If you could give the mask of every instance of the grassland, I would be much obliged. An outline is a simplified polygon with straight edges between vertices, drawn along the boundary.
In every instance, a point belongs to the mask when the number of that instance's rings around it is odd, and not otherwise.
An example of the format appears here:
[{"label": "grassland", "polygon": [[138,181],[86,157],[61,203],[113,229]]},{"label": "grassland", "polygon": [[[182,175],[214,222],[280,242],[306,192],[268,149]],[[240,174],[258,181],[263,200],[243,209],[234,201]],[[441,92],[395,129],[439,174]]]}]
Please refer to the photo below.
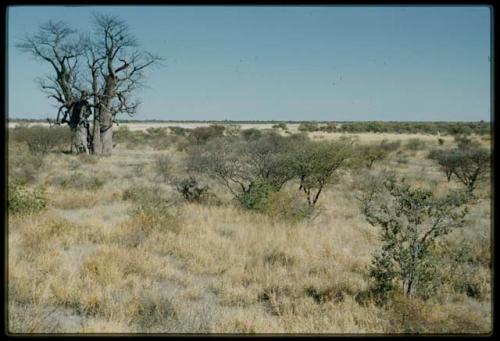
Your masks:
[{"label": "grassland", "polygon": [[[396,333],[489,333],[492,328],[491,256],[491,193],[488,181],[477,189],[479,200],[467,217],[466,226],[449,234],[438,246],[442,264],[435,276],[437,292],[426,300],[395,295],[389,305],[382,306],[360,299],[369,286],[368,268],[374,250],[380,245],[378,229],[368,224],[360,212],[359,203],[354,194],[360,175],[347,172],[334,184],[328,186],[318,203],[318,216],[312,220],[289,223],[243,209],[233,201],[223,187],[211,179],[206,180],[220,204],[190,203],[183,201],[173,187],[160,179],[153,169],[159,155],[169,155],[174,164],[173,174],[182,176],[184,155],[174,144],[155,149],[150,146],[119,143],[111,157],[78,156],[57,152],[49,153],[30,185],[45,188],[48,201],[46,209],[30,215],[8,215],[8,319],[10,332],[19,333],[329,333],[337,334]],[[383,139],[402,141],[401,149],[375,165],[375,172],[390,168],[413,184],[441,192],[461,186],[455,181],[448,182],[435,163],[425,157],[429,149],[438,146],[437,136],[363,133],[356,135],[359,143],[372,143]],[[175,204],[159,221],[140,211],[141,199],[129,200],[125,193],[139,187],[153,189]],[[320,140],[334,140],[343,134],[316,132],[309,137]],[[422,149],[412,150],[404,147],[412,137],[426,142]],[[9,158],[18,157],[21,146],[10,143]],[[443,148],[451,148],[454,144],[453,138],[445,136]],[[86,173],[88,181],[72,181]],[[484,146],[490,145],[488,140],[478,138]],[[130,125],[130,130],[147,128]],[[293,193],[291,185],[284,190]]]}]

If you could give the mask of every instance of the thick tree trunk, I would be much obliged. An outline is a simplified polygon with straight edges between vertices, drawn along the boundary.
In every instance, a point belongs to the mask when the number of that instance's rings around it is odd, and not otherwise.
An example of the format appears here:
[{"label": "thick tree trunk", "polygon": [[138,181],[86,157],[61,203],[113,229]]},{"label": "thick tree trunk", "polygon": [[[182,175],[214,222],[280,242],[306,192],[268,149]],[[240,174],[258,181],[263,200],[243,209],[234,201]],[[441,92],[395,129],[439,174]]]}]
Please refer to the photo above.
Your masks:
[{"label": "thick tree trunk", "polygon": [[102,153],[104,155],[111,155],[113,147],[112,135],[112,131],[113,119],[111,110],[112,106],[112,100],[115,94],[117,80],[114,75],[109,75],[106,79],[106,83],[105,87],[101,101],[101,106],[99,112],[100,136],[101,137]]},{"label": "thick tree trunk", "polygon": [[93,136],[93,153],[99,155],[101,155],[103,151],[102,152],[102,147],[100,129],[100,123],[98,117],[94,114]]},{"label": "thick tree trunk", "polygon": [[109,128],[105,130],[101,130],[100,135],[101,138],[102,152],[103,155],[111,155],[112,153],[113,148],[112,133],[112,126],[109,126]]},{"label": "thick tree trunk", "polygon": [[78,125],[75,129],[71,129],[71,137],[72,143],[71,148],[71,152],[75,154],[84,153],[88,154],[89,152],[87,145],[88,141],[87,140],[87,130],[85,126],[83,125]]}]

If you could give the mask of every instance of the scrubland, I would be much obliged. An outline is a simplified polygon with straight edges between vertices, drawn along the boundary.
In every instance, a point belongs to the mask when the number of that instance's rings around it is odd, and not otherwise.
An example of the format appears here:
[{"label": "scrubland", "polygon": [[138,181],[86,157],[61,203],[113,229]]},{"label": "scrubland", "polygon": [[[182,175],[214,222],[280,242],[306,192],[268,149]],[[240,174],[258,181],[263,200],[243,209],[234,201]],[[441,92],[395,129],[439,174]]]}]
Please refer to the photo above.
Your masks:
[{"label": "scrubland", "polygon": [[[9,182],[23,176],[25,190],[39,190],[47,202],[24,214],[8,213],[8,320],[10,333],[286,333],[345,334],[438,333],[467,334],[489,333],[492,329],[491,236],[491,193],[489,181],[481,182],[476,191],[478,199],[470,208],[464,227],[454,230],[440,240],[435,249],[439,264],[433,275],[434,291],[427,297],[406,297],[396,290],[387,304],[381,305],[365,297],[371,282],[368,269],[375,251],[380,245],[380,229],[368,223],[362,214],[356,194],[364,171],[344,171],[324,189],[311,217],[291,220],[242,207],[215,178],[200,176],[215,201],[187,202],[171,183],[157,173],[157,159],[166,154],[171,162],[169,177],[185,177],[186,141],[168,132],[164,142],[150,144],[117,135],[117,144],[112,156],[73,155],[56,150],[46,154],[40,166],[29,168],[36,160],[21,142],[9,142]],[[355,144],[370,144],[384,139],[401,141],[401,145],[382,160],[375,162],[370,172],[379,173],[386,169],[391,170],[414,186],[430,189],[437,194],[462,187],[456,179],[448,182],[436,163],[426,157],[431,147],[452,148],[456,144],[452,136],[443,136],[443,142],[430,135],[413,136],[366,133],[355,135]],[[315,140],[339,140],[340,133],[315,132],[308,135]],[[290,181],[280,191],[292,197],[298,196],[297,183]],[[484,147],[489,147],[489,139],[475,137]]]}]

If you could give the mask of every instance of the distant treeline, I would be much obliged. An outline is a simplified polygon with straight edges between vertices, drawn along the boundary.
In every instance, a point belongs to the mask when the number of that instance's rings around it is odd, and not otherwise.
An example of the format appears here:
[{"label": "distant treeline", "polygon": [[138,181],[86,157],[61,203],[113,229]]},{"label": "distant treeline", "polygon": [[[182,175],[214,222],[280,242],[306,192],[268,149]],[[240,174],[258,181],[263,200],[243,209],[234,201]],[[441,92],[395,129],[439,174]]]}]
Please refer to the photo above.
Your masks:
[{"label": "distant treeline", "polygon": [[[241,121],[233,120],[120,120],[119,123],[196,123],[219,124],[273,124],[284,129],[286,124],[299,124],[299,130],[312,132],[316,131],[361,133],[362,132],[389,133],[412,133],[435,134],[451,135],[464,134],[475,134],[482,135],[491,133],[491,122],[482,121],[468,122],[450,122],[438,121],[434,122],[402,121],[296,121],[256,120]],[[48,121],[41,119],[24,119],[10,118],[8,122],[42,123]]]},{"label": "distant treeline", "polygon": [[385,133],[398,133],[402,134],[407,133],[417,133],[430,134],[457,135],[464,134],[464,135],[475,134],[482,135],[491,133],[491,126],[490,122],[479,121],[477,122],[408,122],[390,121],[386,122],[382,121],[359,121],[355,122],[331,122],[323,125],[313,122],[300,123],[298,130],[303,131],[311,131],[341,132],[358,133],[364,132]]}]

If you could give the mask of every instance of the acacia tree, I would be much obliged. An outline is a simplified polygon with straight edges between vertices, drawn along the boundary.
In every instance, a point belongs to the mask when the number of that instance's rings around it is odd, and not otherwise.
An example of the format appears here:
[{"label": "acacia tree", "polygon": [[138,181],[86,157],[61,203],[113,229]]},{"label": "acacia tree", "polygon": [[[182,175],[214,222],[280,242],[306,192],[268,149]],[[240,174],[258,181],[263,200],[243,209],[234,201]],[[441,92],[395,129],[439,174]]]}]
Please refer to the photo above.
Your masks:
[{"label": "acacia tree", "polygon": [[416,188],[412,188],[403,181],[397,181],[395,177],[390,175],[380,179],[372,178],[366,179],[367,184],[363,186],[362,194],[358,198],[361,202],[361,210],[370,225],[380,227],[382,244],[379,252],[375,254],[370,270],[370,275],[375,279],[374,292],[382,300],[387,299],[387,294],[395,288],[396,282],[401,282],[404,296],[411,297],[417,288],[428,280],[428,271],[431,266],[429,259],[431,248],[439,237],[446,235],[454,229],[464,226],[467,204],[471,197],[465,192],[451,192],[441,197],[435,197],[432,191]]},{"label": "acacia tree", "polygon": [[[96,154],[110,155],[113,147],[112,136],[112,127],[116,120],[116,115],[120,113],[135,114],[139,104],[133,97],[133,93],[142,83],[145,69],[158,62],[160,58],[138,48],[138,44],[124,21],[116,17],[97,14],[95,18],[93,35],[77,37],[76,32],[63,22],[54,23],[50,22],[41,26],[36,34],[29,36],[21,43],[17,45],[22,51],[30,52],[37,58],[50,64],[54,72],[39,82],[42,89],[61,105],[55,122],[68,124],[79,141],[88,140],[89,150]],[[91,132],[86,119],[93,114],[93,126]],[[87,95],[90,95],[91,103],[87,102]],[[61,120],[60,112],[65,112]],[[75,152],[82,152],[79,147]],[[89,152],[86,147],[84,152]],[[85,59],[86,63],[81,62]]]},{"label": "acacia tree", "polygon": [[350,161],[353,157],[352,141],[340,141],[332,143],[328,143],[315,141],[300,141],[291,148],[288,161],[292,174],[299,179],[299,188],[305,195],[310,208],[315,206],[325,186],[334,180],[334,175],[341,169],[350,166]]}]

